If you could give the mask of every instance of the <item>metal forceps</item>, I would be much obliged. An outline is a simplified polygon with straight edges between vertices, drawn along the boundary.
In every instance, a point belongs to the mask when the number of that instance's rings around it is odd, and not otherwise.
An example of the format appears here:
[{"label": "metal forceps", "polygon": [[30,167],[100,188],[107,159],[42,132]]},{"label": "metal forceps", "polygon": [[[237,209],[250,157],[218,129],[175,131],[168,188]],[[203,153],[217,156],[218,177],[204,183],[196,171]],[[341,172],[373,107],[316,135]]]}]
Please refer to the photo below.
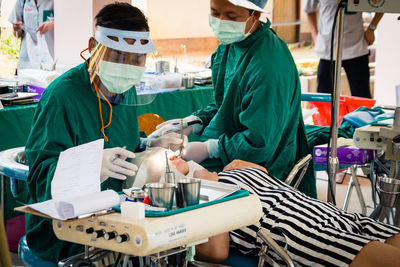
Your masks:
[{"label": "metal forceps", "polygon": [[183,119],[181,119],[180,122],[180,135],[182,142],[181,147],[180,145],[180,149],[179,156],[182,156],[184,148],[184,143],[183,128]]}]

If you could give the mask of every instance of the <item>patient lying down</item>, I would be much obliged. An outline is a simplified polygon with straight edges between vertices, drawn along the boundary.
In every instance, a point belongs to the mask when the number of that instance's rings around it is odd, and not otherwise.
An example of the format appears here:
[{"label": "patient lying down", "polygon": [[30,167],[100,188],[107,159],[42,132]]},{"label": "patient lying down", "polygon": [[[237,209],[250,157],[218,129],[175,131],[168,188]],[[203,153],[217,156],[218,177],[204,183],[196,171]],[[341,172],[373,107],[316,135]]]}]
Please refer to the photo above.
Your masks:
[{"label": "patient lying down", "polygon": [[[202,258],[217,262],[221,262],[228,257],[229,249],[234,249],[244,254],[257,256],[261,245],[256,233],[261,228],[265,229],[269,234],[289,255],[294,262],[300,266],[400,266],[400,228],[378,222],[360,214],[346,212],[328,203],[308,197],[293,188],[270,176],[263,167],[252,163],[236,160],[226,166],[221,174],[211,173],[204,169],[194,172],[194,177],[238,185],[259,197],[262,203],[264,215],[258,224],[212,237],[207,243],[196,246],[196,254]],[[173,161],[177,170],[185,174],[190,170],[185,161],[178,158]],[[283,265],[284,264],[274,252],[269,250],[268,254],[271,264]]]}]

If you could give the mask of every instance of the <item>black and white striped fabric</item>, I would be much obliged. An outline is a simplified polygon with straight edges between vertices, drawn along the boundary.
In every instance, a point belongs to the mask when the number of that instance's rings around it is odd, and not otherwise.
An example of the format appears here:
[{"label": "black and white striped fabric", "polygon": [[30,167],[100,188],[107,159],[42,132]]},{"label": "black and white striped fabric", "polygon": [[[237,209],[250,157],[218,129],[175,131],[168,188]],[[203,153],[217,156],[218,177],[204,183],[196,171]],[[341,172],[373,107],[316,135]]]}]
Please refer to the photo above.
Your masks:
[{"label": "black and white striped fabric", "polygon": [[[400,232],[400,228],[380,223],[360,214],[346,212],[328,203],[311,198],[307,196],[258,169],[251,168],[219,173],[220,182],[236,184],[252,193],[257,195],[261,199],[264,214],[258,225],[254,225],[230,232],[231,243],[242,253],[257,255],[258,250],[261,246],[261,241],[255,236],[260,227],[265,229],[270,235],[290,256],[297,266],[348,266],[363,247],[372,240],[384,241],[395,234]],[[282,265],[283,263],[276,254],[269,250],[270,265]]]}]

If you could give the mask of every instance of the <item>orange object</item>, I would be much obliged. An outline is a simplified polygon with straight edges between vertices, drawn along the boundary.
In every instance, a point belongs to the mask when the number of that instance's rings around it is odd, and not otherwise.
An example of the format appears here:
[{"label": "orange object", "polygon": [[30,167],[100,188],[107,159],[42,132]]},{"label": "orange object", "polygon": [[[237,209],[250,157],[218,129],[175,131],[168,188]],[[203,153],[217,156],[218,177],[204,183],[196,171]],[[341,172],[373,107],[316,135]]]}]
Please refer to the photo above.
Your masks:
[{"label": "orange object", "polygon": [[[331,103],[329,102],[309,102],[308,104],[308,108],[310,109],[317,108],[319,113],[313,114],[313,119],[314,125],[325,126],[330,126],[331,122]],[[345,103],[343,96],[341,96],[339,102],[339,124],[340,124],[344,116],[348,113],[346,108]]]},{"label": "orange object", "polygon": [[164,119],[160,116],[156,114],[152,113],[145,113],[147,114],[143,114],[138,117],[139,130],[142,131],[148,136],[154,131],[156,130],[156,126],[164,122]]},{"label": "orange object", "polygon": [[143,203],[146,204],[150,205],[150,201],[148,196],[147,196],[143,199]]},{"label": "orange object", "polygon": [[349,113],[354,111],[358,109],[359,107],[364,106],[370,108],[371,108],[375,105],[376,101],[377,100],[366,98],[360,97],[346,96],[345,99],[346,105],[348,112]]},{"label": "orange object", "polygon": [[[371,108],[375,105],[376,100],[372,99],[365,98],[359,97],[347,96],[341,95],[339,101],[339,125],[340,125],[345,115],[356,110],[360,107],[363,106]],[[331,102],[308,102],[308,108],[311,109],[316,107],[318,109],[318,113],[313,115],[313,120],[315,125],[324,126],[330,126],[331,122]]]}]

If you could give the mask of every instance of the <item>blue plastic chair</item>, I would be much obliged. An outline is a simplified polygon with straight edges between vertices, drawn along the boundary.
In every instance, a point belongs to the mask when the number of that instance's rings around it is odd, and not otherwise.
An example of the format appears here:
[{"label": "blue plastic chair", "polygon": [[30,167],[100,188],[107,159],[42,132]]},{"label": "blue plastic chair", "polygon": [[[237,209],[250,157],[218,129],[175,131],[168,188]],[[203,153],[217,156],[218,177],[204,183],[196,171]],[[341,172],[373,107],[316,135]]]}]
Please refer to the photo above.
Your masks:
[{"label": "blue plastic chair", "polygon": [[56,267],[57,265],[51,262],[47,261],[44,260],[36,256],[29,248],[26,240],[26,236],[25,235],[20,239],[18,249],[18,256],[22,263],[28,266],[33,267]]},{"label": "blue plastic chair", "polygon": [[0,173],[3,177],[2,178],[6,177],[10,177],[10,182],[11,192],[15,198],[19,195],[18,189],[18,181],[26,182],[28,175],[29,171],[29,167],[25,164],[18,162],[24,158],[25,158],[24,147],[19,147],[10,149],[0,152]]},{"label": "blue plastic chair", "polygon": [[[21,160],[24,161],[24,147],[18,147],[0,152],[0,174],[2,177],[2,181],[6,177],[10,177],[10,185],[13,196],[18,196],[18,181],[26,182],[28,176],[29,170],[28,166],[20,162]],[[35,267],[57,267],[54,263],[43,260],[36,256],[29,248],[26,239],[25,235],[19,240],[18,250],[18,254],[19,258],[25,265]],[[2,188],[3,191],[2,194],[6,191]]]}]

